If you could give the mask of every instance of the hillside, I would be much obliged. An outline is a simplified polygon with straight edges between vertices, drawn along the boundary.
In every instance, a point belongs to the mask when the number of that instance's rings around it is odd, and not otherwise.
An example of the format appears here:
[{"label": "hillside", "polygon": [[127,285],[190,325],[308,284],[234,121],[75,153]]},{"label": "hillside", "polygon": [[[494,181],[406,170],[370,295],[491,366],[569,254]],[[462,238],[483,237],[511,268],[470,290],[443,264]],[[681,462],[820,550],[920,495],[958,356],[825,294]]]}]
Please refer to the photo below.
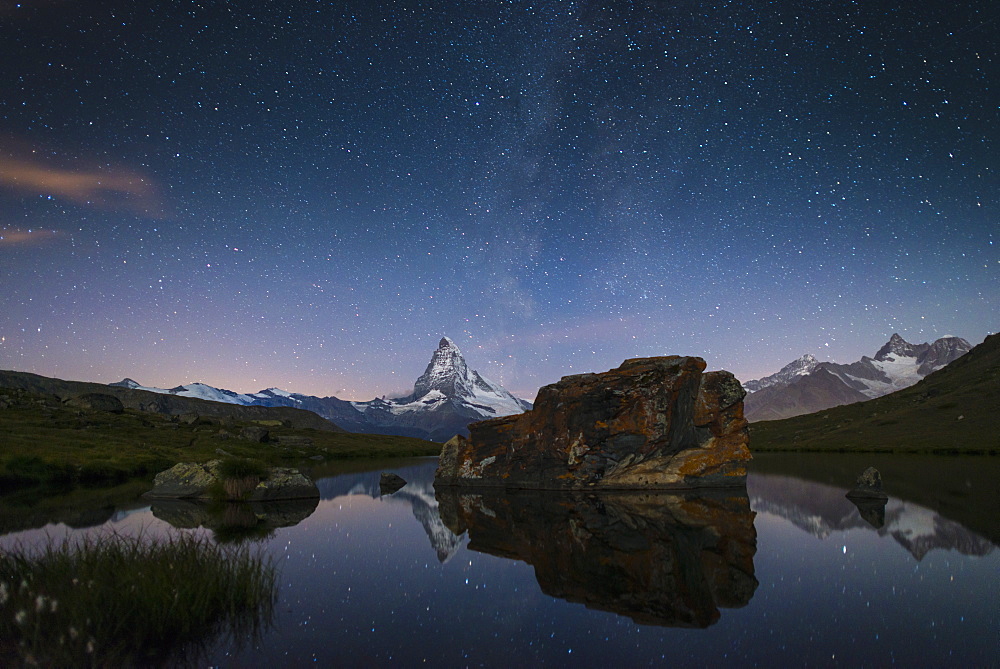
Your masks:
[{"label": "hillside", "polygon": [[816,450],[839,451],[1000,453],[1000,334],[995,334],[949,365],[929,375],[913,386],[873,400],[858,402],[788,419],[753,423],[750,428],[750,448],[754,451],[801,451]]},{"label": "hillside", "polygon": [[[287,408],[242,407],[186,398],[168,397],[169,401],[183,400],[184,414],[144,411],[124,406],[103,386],[50,380],[62,391],[93,387],[106,392],[60,395],[19,388],[0,387],[0,489],[36,484],[117,483],[136,477],[148,477],[181,461],[205,461],[222,456],[253,458],[272,464],[313,465],[330,459],[391,457],[439,454],[440,444],[407,437],[344,433],[327,421],[309,412]],[[45,377],[29,376],[34,386],[45,386]],[[228,406],[237,413],[212,413]]]},{"label": "hillside", "polygon": [[342,428],[310,411],[288,407],[245,406],[176,395],[162,394],[125,387],[86,382],[69,381],[23,372],[0,370],[0,388],[16,389],[65,399],[90,393],[114,396],[119,399],[125,408],[147,413],[174,415],[192,414],[202,416],[243,421],[274,420],[287,423],[293,427],[329,431],[344,432]]}]

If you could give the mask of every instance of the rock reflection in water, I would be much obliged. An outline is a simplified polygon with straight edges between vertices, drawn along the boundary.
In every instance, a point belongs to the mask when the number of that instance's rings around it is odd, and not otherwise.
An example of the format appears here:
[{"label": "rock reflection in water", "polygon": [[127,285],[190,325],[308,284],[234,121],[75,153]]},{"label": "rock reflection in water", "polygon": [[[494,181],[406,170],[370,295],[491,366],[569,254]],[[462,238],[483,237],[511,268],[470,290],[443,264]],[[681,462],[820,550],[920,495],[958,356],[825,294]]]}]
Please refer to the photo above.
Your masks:
[{"label": "rock reflection in water", "polygon": [[175,527],[192,529],[202,527],[212,530],[216,540],[222,543],[237,543],[248,540],[261,540],[269,538],[277,528],[294,526],[310,516],[316,510],[318,499],[304,499],[268,502],[233,502],[211,503],[189,500],[164,499],[153,501],[150,508],[153,515]]},{"label": "rock reflection in water", "polygon": [[756,550],[756,533],[748,499],[743,489],[689,494],[649,493],[605,493],[583,496],[529,491],[500,495],[451,487],[436,491],[442,521],[457,535],[469,532],[468,549],[524,561],[533,565],[539,585],[545,594],[630,617],[638,623],[680,627],[708,627],[720,618],[719,608],[737,608],[747,605],[757,588],[753,560]]}]

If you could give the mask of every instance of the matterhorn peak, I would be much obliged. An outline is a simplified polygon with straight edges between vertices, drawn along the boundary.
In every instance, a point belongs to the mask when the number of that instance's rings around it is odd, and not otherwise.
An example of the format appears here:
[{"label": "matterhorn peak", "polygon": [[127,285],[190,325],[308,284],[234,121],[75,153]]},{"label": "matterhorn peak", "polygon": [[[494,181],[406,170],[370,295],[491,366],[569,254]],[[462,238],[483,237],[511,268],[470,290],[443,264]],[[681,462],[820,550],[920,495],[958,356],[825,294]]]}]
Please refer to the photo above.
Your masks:
[{"label": "matterhorn peak", "polygon": [[471,377],[467,364],[458,346],[448,337],[444,335],[439,342],[438,347],[433,353],[430,361],[423,374],[417,379],[411,399],[416,399],[422,397],[435,390],[447,397],[464,396],[470,394],[474,381]]}]

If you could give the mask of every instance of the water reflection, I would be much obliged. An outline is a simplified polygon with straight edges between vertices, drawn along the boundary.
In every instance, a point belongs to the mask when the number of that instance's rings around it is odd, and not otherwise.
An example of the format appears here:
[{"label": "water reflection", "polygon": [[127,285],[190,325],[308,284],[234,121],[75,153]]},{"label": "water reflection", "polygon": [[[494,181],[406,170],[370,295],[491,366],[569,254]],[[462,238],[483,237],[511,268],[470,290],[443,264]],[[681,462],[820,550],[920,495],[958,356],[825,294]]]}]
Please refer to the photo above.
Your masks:
[{"label": "water reflection", "polygon": [[892,538],[920,562],[933,549],[954,550],[966,555],[984,556],[994,551],[994,543],[925,506],[891,497],[887,503],[857,505],[845,497],[844,488],[787,476],[757,473],[747,482],[752,506],[757,512],[766,512],[782,517],[801,529],[821,539],[835,532],[858,528],[876,531],[879,536]]},{"label": "water reflection", "polygon": [[265,502],[205,502],[193,500],[159,499],[152,502],[150,509],[153,515],[176,528],[191,529],[202,527],[212,530],[216,541],[220,543],[238,543],[249,540],[257,541],[270,538],[276,529],[296,525],[311,515],[317,507],[318,499],[305,499]]},{"label": "water reflection", "polygon": [[[428,470],[420,477],[416,472],[407,475],[409,482],[402,488],[390,495],[392,500],[408,503],[416,520],[420,523],[437,555],[439,562],[446,563],[459,551],[463,540],[444,525],[438,511],[438,502],[435,497],[432,479],[435,463],[423,466]],[[381,471],[370,471],[317,480],[317,484],[322,499],[332,499],[336,497],[348,495],[365,495],[375,499],[383,497],[380,484]]]},{"label": "water reflection", "polygon": [[746,492],[689,495],[656,493],[605,493],[593,496],[575,496],[538,492],[521,492],[500,496],[449,488],[438,491],[441,518],[456,536],[469,532],[469,549],[531,563],[542,591],[554,597],[627,616],[639,623],[678,627],[708,627],[720,618],[719,608],[739,608],[749,603],[757,587],[753,559],[756,549],[756,533]]}]

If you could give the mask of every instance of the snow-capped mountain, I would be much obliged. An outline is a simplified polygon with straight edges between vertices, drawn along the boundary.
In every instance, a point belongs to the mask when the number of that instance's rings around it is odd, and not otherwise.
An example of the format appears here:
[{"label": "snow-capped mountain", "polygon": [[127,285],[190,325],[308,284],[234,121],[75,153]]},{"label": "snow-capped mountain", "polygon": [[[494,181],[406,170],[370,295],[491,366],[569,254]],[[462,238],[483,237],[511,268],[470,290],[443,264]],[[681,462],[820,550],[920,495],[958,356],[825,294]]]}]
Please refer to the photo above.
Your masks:
[{"label": "snow-capped mountain", "polygon": [[251,394],[244,394],[199,383],[187,384],[168,389],[143,386],[129,377],[111,385],[163,394],[169,394],[240,405],[285,406],[309,410],[349,431],[355,432],[412,436],[443,442],[458,433],[468,435],[467,424],[480,420],[519,413],[531,408],[532,404],[514,396],[500,385],[490,381],[468,366],[459,349],[451,339],[443,337],[424,373],[417,379],[412,395],[397,399],[376,399],[366,402],[350,402],[334,397],[319,397],[270,388]]},{"label": "snow-capped mountain", "polygon": [[520,413],[531,408],[532,404],[514,396],[500,385],[490,381],[468,366],[459,348],[449,337],[443,337],[423,374],[418,378],[410,395],[396,399],[377,399],[366,402],[353,402],[353,406],[370,422],[380,427],[408,428],[426,431],[430,440],[445,440],[458,433],[468,434],[467,426],[470,422]]},{"label": "snow-capped mountain", "polygon": [[938,370],[972,349],[969,342],[959,337],[945,336],[931,343],[911,344],[896,333],[873,357],[864,356],[857,362],[845,364],[809,361],[812,356],[803,356],[773,375],[745,383],[744,387],[753,391],[744,401],[745,415],[751,421],[780,419],[822,410],[835,406],[876,398],[913,385],[932,372]]},{"label": "snow-capped mountain", "polygon": [[786,365],[777,373],[755,380],[748,381],[743,384],[744,389],[751,393],[775,385],[786,385],[798,377],[810,373],[819,363],[813,355],[807,354]]}]

